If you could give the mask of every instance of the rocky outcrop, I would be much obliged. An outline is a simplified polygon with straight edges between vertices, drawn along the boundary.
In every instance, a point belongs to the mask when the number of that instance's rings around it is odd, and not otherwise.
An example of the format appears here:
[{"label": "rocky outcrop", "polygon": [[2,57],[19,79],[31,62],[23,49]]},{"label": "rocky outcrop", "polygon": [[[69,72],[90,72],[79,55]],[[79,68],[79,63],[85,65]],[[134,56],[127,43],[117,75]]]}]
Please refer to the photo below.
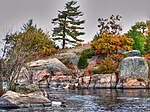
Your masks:
[{"label": "rocky outcrop", "polygon": [[59,59],[67,59],[70,58],[68,59],[73,58],[78,56],[74,53],[62,53],[60,54],[56,54],[55,57]]},{"label": "rocky outcrop", "polygon": [[95,75],[88,76],[84,76],[77,79],[76,83],[72,84],[73,83],[69,84],[68,88],[72,89],[77,88],[81,89],[88,88],[115,88],[116,84],[116,75],[114,74],[93,74]]},{"label": "rocky outcrop", "polygon": [[146,61],[143,57],[139,57],[135,56],[137,57],[130,57],[124,58],[121,62],[119,66],[120,70],[120,77],[126,78],[130,77],[139,78],[148,79],[148,65]]},{"label": "rocky outcrop", "polygon": [[35,106],[39,105],[42,106],[46,104],[50,104],[48,105],[50,106],[51,101],[42,95],[41,94],[43,93],[37,92],[36,92],[28,94],[22,94],[11,91],[7,91],[4,95],[3,94],[0,100],[0,105],[1,103],[0,107],[3,108],[15,108],[25,106],[23,107],[28,106]]},{"label": "rocky outcrop", "polygon": [[41,83],[46,84],[50,81],[51,77],[51,76],[58,75],[70,75],[70,71],[61,61],[56,58],[48,58],[50,59],[40,60],[39,60],[28,63],[28,67],[30,70],[31,71],[27,70],[26,68],[22,68],[21,72],[20,73],[19,82],[22,83],[28,83],[27,79],[29,79],[29,74],[28,76],[29,72],[30,72],[31,75],[32,73],[32,79],[33,83],[39,84],[37,83],[41,82],[39,83],[43,82]]},{"label": "rocky outcrop", "polygon": [[96,61],[93,61],[87,66],[86,73],[90,75],[91,74],[93,70],[92,71],[93,67],[95,67],[97,63]]},{"label": "rocky outcrop", "polygon": [[130,50],[132,51],[127,51],[122,53],[124,54],[128,57],[132,57],[137,56],[141,57],[142,55],[140,51],[138,50]]},{"label": "rocky outcrop", "polygon": [[29,68],[30,66],[33,70],[37,70],[35,71],[36,73],[38,69],[39,70],[41,71],[41,70],[45,69],[49,72],[51,73],[51,71],[55,74],[57,72],[62,72],[62,74],[68,74],[69,70],[63,63],[56,58],[49,58],[51,59],[43,60],[39,60],[32,62],[29,63]]},{"label": "rocky outcrop", "polygon": [[130,89],[132,88],[137,89],[135,88],[139,89],[143,89],[148,88],[150,87],[149,85],[149,81],[147,80],[140,79],[129,77],[125,79],[120,79],[117,85],[117,88],[124,88],[122,89],[129,88],[127,89],[131,88]]}]

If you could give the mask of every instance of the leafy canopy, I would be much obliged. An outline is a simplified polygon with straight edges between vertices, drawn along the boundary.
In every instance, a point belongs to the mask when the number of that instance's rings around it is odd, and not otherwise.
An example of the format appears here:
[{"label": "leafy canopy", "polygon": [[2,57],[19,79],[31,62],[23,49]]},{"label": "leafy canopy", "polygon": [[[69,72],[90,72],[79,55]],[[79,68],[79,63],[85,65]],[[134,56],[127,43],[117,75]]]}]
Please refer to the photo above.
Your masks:
[{"label": "leafy canopy", "polygon": [[107,19],[99,18],[98,20],[100,24],[100,25],[97,26],[101,29],[99,29],[100,32],[98,36],[100,37],[98,39],[97,36],[91,44],[94,48],[95,49],[95,53],[100,55],[105,56],[112,54],[118,54],[116,53],[120,50],[124,51],[122,50],[130,50],[133,48],[129,45],[132,45],[134,41],[133,40],[132,38],[128,38],[127,36],[123,35],[120,34],[121,30],[122,32],[122,28],[121,25],[117,22],[119,22],[121,18],[122,17],[118,15],[116,16],[113,15],[109,18],[111,19]]},{"label": "leafy canopy", "polygon": [[[48,33],[44,33],[44,32],[41,28],[37,28],[37,26],[35,25],[33,25],[33,21],[31,20],[29,20],[28,23],[24,24],[21,32],[16,33],[5,36],[7,37],[4,39],[6,42],[7,46],[11,46],[10,47],[8,51],[10,50],[11,51],[12,49],[15,50],[16,54],[19,52],[24,52],[28,53],[35,52],[40,52],[51,53],[54,49],[54,42],[49,38]],[[12,54],[8,54],[10,53],[8,52],[7,51],[8,55],[10,55]]]},{"label": "leafy canopy", "polygon": [[145,51],[144,51],[145,37],[146,39],[145,35],[145,31],[147,27],[147,26],[145,22],[138,22],[136,23],[134,24],[136,25],[133,25],[126,35],[127,36],[133,39],[134,41],[134,45],[133,43],[132,48],[135,50],[139,50],[143,55]]}]

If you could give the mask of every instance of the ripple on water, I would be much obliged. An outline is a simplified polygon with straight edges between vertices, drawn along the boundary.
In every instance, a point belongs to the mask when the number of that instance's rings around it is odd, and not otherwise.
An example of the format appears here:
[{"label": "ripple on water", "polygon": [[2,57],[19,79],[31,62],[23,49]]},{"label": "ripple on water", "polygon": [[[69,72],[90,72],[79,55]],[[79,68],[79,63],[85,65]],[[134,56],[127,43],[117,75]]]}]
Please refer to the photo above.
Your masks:
[{"label": "ripple on water", "polygon": [[75,96],[71,96],[68,98],[66,99],[71,100],[82,101],[91,100],[95,100],[100,99],[100,96],[96,96],[88,95],[73,95]]}]

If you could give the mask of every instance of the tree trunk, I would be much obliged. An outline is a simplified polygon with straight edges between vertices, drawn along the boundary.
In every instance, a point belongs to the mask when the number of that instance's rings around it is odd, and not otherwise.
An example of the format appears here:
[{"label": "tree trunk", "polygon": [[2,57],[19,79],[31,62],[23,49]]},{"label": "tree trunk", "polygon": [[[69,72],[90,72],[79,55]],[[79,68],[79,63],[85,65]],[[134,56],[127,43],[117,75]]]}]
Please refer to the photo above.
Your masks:
[{"label": "tree trunk", "polygon": [[63,42],[62,49],[66,48],[65,47],[65,36],[63,36]]}]

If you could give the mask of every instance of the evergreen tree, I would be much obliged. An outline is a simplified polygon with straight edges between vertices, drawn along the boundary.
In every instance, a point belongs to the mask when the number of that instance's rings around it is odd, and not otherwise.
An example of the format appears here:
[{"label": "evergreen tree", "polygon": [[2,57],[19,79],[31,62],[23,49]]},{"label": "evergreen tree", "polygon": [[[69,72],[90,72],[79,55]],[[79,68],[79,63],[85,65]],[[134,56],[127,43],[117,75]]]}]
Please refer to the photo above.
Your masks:
[{"label": "evergreen tree", "polygon": [[79,41],[80,42],[84,41],[82,40],[77,38],[78,36],[86,34],[83,32],[78,31],[84,29],[84,28],[80,26],[84,23],[85,23],[85,20],[79,20],[79,17],[82,16],[83,16],[83,14],[79,9],[80,6],[76,6],[77,2],[78,1],[70,1],[65,4],[65,10],[61,11],[59,11],[59,13],[57,17],[53,19],[52,20],[52,24],[57,25],[53,30],[53,36],[55,37],[54,40],[62,40],[62,49],[64,49],[66,45],[66,44],[71,43],[71,44],[75,44]]}]

